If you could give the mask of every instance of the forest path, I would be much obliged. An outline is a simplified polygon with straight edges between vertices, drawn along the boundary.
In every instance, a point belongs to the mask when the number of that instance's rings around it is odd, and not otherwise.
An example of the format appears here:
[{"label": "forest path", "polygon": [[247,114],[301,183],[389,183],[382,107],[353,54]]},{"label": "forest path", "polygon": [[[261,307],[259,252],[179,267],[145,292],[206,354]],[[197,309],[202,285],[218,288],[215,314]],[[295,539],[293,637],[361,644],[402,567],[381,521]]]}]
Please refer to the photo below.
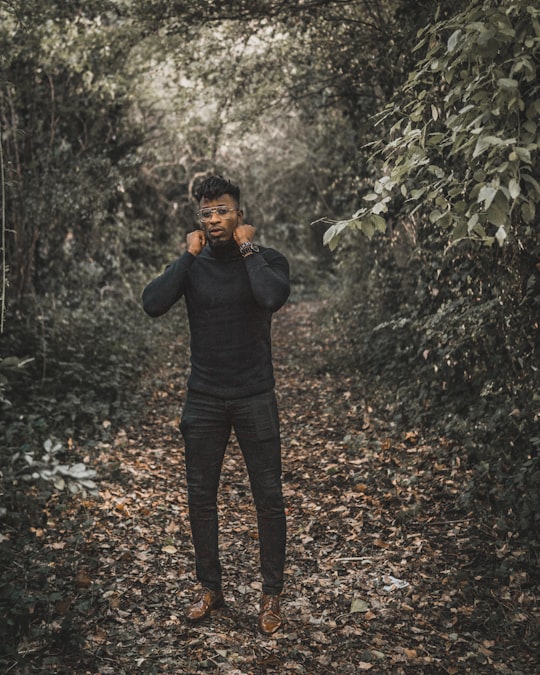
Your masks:
[{"label": "forest path", "polygon": [[[48,628],[57,639],[56,646],[27,642],[29,653],[41,651],[41,672],[72,673],[226,673],[230,675],[269,673],[480,673],[534,673],[531,627],[534,597],[527,593],[528,577],[520,568],[527,556],[493,527],[486,527],[459,509],[455,501],[468,479],[456,450],[442,441],[435,447],[423,441],[414,429],[397,438],[389,421],[377,419],[351,376],[333,376],[316,365],[324,362],[325,345],[318,332],[320,302],[289,303],[274,319],[274,347],[283,440],[284,487],[288,513],[288,565],[283,604],[285,628],[269,639],[256,632],[256,613],[260,591],[256,522],[244,465],[235,442],[231,442],[224,465],[220,496],[221,544],[226,607],[198,626],[185,625],[181,610],[192,594],[194,577],[178,422],[187,362],[177,356],[152,375],[147,415],[99,449],[100,499],[74,500],[73,509],[48,525],[41,538],[44,549],[55,552],[54,572],[60,596]],[[508,560],[508,574],[500,576],[501,561]]]}]

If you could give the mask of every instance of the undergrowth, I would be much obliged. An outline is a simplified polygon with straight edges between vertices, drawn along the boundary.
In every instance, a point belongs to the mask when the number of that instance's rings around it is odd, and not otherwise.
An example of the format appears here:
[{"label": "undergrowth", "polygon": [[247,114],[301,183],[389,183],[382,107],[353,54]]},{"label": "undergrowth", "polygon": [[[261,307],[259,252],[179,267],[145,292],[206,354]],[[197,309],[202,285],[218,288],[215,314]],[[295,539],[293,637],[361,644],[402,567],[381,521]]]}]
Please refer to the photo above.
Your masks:
[{"label": "undergrowth", "polygon": [[[111,289],[85,288],[26,299],[23,307],[6,315],[6,331],[1,341],[0,361],[4,366],[0,373],[0,605],[3,610],[3,641],[14,635],[24,634],[34,608],[35,599],[27,583],[39,587],[39,596],[53,602],[47,595],[45,576],[40,581],[35,571],[21,567],[25,548],[32,545],[51,499],[63,501],[62,493],[92,492],[101,475],[92,468],[92,451],[99,443],[106,441],[137,417],[146,401],[141,381],[164,356],[154,345],[165,343],[160,334],[170,330],[170,343],[182,338],[181,322],[152,320],[143,313],[138,292],[120,283]],[[16,532],[16,540],[8,535]]]},{"label": "undergrowth", "polygon": [[459,499],[466,508],[487,507],[530,540],[538,541],[540,526],[540,373],[539,364],[540,284],[538,268],[495,250],[478,251],[466,246],[444,252],[424,246],[411,249],[405,260],[397,244],[380,238],[351,253],[361,261],[354,267],[345,264],[339,289],[331,292],[336,303],[334,312],[326,316],[326,330],[335,334],[335,347],[318,366],[353,372],[365,397],[375,401],[397,430],[420,429],[424,435],[445,437],[455,444],[455,453],[474,470],[471,483],[463,486]]}]

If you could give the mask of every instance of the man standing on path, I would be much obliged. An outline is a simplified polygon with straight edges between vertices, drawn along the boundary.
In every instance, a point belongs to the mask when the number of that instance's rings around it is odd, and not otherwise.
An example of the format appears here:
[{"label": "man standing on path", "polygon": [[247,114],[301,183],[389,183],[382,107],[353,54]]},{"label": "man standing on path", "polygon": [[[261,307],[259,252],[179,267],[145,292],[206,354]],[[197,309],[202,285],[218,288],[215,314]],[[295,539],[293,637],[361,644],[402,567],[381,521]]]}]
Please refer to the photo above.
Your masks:
[{"label": "man standing on path", "polygon": [[284,305],[290,293],[288,261],[280,252],[253,243],[256,228],[243,222],[239,188],[220,176],[210,176],[195,191],[202,228],[187,234],[187,250],[143,291],[143,308],[152,317],[163,316],[183,295],[187,307],[191,337],[191,370],[180,428],[184,439],[190,525],[195,552],[196,574],[201,587],[184,612],[189,622],[199,622],[224,603],[218,544],[217,492],[225,450],[233,428],[245,460],[257,513],[261,572],[263,581],[258,623],[259,630],[266,635],[272,635],[282,624],[279,598],[284,582],[286,523],[281,481],[281,449],[271,350],[271,315]]}]

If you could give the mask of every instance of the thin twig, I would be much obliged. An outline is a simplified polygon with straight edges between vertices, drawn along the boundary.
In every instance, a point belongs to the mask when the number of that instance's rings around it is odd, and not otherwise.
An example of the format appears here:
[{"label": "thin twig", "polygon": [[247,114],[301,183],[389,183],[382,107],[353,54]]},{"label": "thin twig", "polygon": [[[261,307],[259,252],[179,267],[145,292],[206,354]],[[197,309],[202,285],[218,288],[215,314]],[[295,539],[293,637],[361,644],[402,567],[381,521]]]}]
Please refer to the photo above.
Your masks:
[{"label": "thin twig", "polygon": [[344,558],[338,558],[334,559],[334,562],[344,562],[363,561],[372,562],[373,558],[361,557],[346,557]]},{"label": "thin twig", "polygon": [[5,199],[5,183],[4,170],[3,151],[1,129],[0,132],[0,179],[1,201],[1,240],[2,262],[2,275],[1,286],[0,309],[0,334],[3,333],[6,304],[7,271],[6,268],[6,222]]},{"label": "thin twig", "polygon": [[433,525],[438,526],[458,524],[463,523],[470,522],[472,518],[468,516],[468,518],[453,520],[443,521],[445,520],[435,521],[416,521],[417,524],[426,525]]}]

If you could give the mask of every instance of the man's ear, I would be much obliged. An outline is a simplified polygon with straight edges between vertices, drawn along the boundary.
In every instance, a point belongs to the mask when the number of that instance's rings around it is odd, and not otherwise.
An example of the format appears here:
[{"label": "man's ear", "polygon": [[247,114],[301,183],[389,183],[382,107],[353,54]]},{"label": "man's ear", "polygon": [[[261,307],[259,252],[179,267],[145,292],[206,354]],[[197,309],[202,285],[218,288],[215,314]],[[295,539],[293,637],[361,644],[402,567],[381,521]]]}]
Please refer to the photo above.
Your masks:
[{"label": "man's ear", "polygon": [[239,209],[238,212],[238,221],[237,225],[243,225],[243,221],[244,217],[243,210]]}]

